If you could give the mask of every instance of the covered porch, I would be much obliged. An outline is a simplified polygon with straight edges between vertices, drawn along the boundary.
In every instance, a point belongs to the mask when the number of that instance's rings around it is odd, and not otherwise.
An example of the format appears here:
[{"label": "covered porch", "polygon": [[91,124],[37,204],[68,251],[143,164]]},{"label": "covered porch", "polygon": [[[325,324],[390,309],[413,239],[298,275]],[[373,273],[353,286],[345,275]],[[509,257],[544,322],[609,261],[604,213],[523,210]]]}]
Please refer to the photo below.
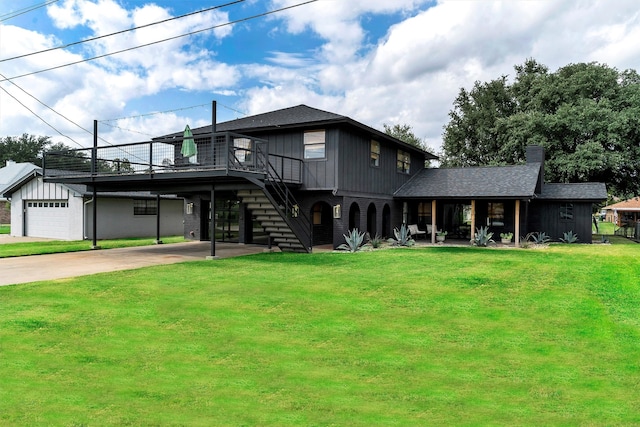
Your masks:
[{"label": "covered porch", "polygon": [[[515,245],[519,245],[521,235],[526,233],[525,227],[526,221],[526,202],[519,199],[414,199],[403,202],[403,222],[407,224],[417,224],[419,229],[427,232],[426,238],[431,240],[431,243],[436,243],[436,232],[445,231],[448,239],[470,242],[475,238],[476,230],[481,227],[488,227],[495,237],[503,233],[513,233]],[[430,229],[435,232],[429,233]]]}]

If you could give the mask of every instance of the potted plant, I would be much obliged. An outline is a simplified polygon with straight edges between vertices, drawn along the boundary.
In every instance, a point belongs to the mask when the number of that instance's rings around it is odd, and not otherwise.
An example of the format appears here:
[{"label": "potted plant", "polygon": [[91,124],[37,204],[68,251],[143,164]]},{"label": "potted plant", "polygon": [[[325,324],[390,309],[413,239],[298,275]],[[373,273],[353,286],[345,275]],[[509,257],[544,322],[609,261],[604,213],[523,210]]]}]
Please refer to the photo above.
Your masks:
[{"label": "potted plant", "polygon": [[502,244],[510,244],[513,237],[513,233],[509,232],[505,233],[500,233],[501,241]]},{"label": "potted plant", "polygon": [[439,242],[444,242],[445,240],[445,238],[448,233],[447,231],[443,230],[437,230],[436,233],[436,240]]}]

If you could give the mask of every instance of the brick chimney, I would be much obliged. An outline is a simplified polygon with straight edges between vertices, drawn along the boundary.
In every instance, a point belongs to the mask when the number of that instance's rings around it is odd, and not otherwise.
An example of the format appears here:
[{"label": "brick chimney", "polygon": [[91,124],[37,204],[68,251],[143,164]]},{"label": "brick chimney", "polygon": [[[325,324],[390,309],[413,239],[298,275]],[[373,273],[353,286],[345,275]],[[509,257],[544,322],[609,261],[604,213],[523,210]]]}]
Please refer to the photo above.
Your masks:
[{"label": "brick chimney", "polygon": [[545,151],[542,146],[534,145],[530,145],[526,147],[526,160],[527,164],[538,163],[540,164],[540,170],[535,192],[538,194],[542,193],[542,189],[544,182],[544,171]]}]

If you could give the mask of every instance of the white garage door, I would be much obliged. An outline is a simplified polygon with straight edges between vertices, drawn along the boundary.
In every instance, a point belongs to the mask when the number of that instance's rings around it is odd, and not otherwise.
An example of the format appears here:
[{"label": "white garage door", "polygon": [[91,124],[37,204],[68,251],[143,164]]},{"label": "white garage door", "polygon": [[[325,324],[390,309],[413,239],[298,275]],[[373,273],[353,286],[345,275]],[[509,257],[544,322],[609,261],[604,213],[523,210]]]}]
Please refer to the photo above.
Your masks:
[{"label": "white garage door", "polygon": [[69,206],[67,200],[38,200],[36,201],[30,201],[26,202],[25,223],[26,227],[25,236],[40,237],[59,239],[68,239],[69,233]]}]

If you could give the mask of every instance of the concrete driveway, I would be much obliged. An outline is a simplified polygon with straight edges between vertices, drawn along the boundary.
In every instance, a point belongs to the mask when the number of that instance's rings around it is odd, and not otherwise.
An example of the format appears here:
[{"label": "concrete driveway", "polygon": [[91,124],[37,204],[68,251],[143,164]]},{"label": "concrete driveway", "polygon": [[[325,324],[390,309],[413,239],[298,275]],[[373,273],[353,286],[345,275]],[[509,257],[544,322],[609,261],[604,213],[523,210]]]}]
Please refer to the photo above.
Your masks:
[{"label": "concrete driveway", "polygon": [[[0,286],[46,280],[60,279],[104,272],[133,269],[149,266],[199,260],[205,260],[210,253],[210,242],[187,242],[186,243],[166,244],[116,249],[111,249],[44,255],[38,255],[0,259]],[[266,248],[260,245],[249,245],[226,243],[216,243],[216,257],[225,258],[263,252]]]}]

